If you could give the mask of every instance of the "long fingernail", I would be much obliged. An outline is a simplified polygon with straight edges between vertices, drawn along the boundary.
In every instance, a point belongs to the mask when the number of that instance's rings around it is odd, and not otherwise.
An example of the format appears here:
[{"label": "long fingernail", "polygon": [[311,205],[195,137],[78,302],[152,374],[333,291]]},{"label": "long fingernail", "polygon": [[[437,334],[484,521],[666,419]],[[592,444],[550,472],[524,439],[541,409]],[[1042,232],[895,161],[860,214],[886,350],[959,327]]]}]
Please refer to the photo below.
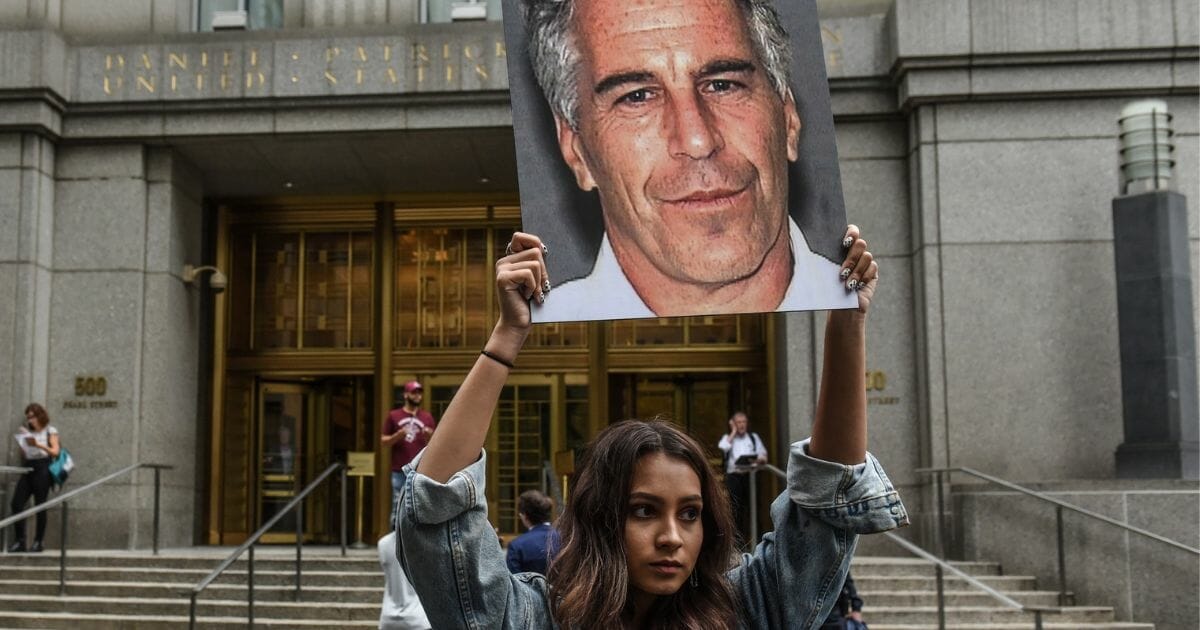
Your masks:
[{"label": "long fingernail", "polygon": [[842,248],[848,248],[853,242],[853,238],[847,234],[842,241]]},{"label": "long fingernail", "polygon": [[852,291],[856,290],[859,286],[858,280],[852,278],[846,282],[846,288]]},{"label": "long fingernail", "polygon": [[539,291],[537,295],[538,301],[539,303],[543,303],[545,301],[546,297],[545,293],[543,291]]},{"label": "long fingernail", "polygon": [[545,293],[549,293],[551,290],[551,284],[548,280],[544,280],[542,286],[544,294]]},{"label": "long fingernail", "polygon": [[548,247],[544,244],[541,245],[541,246],[543,253],[543,255],[548,255]]},{"label": "long fingernail", "polygon": [[852,270],[849,268],[843,268],[840,273],[840,278],[843,280],[847,279],[850,274]]}]

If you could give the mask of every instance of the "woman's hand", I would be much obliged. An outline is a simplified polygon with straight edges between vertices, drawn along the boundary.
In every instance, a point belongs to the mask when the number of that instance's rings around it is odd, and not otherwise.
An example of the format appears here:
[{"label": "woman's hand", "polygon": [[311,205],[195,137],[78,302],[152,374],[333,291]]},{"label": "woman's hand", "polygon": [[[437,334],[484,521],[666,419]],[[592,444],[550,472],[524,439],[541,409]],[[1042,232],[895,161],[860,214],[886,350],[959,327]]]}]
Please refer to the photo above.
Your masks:
[{"label": "woman's hand", "polygon": [[842,276],[846,287],[857,292],[859,308],[831,311],[826,325],[822,377],[809,451],[815,458],[851,465],[863,462],[866,454],[867,424],[865,385],[866,357],[866,317],[878,280],[878,268],[857,226],[849,225],[843,244],[848,250],[842,266]]},{"label": "woman's hand", "polygon": [[868,310],[879,278],[878,265],[873,259],[873,255],[867,250],[867,242],[861,238],[860,229],[856,225],[850,224],[848,228],[842,245],[847,248],[846,258],[843,262],[841,275],[848,289],[857,291],[859,304],[858,312],[865,314]]},{"label": "woman's hand", "polygon": [[551,287],[545,265],[546,248],[537,236],[516,231],[506,249],[506,255],[496,262],[496,272],[497,294],[500,307],[500,318],[497,326],[516,331],[527,332],[531,325],[529,300],[536,300],[539,304],[545,301]]}]

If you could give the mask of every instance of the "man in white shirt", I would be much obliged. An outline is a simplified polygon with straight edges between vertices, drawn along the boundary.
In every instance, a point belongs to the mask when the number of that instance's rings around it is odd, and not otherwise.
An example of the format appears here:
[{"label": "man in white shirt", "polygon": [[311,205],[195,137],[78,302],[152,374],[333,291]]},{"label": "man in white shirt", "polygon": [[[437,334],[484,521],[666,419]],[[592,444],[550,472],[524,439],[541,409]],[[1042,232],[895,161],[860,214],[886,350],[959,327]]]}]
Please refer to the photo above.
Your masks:
[{"label": "man in white shirt", "polygon": [[767,462],[767,452],[764,444],[759,435],[750,431],[747,414],[738,411],[729,420],[730,432],[721,438],[717,446],[723,452],[725,479],[734,512],[735,522],[739,532],[741,542],[754,543],[748,540],[748,524],[749,510],[756,508],[750,504],[750,479],[749,470],[754,466]]}]

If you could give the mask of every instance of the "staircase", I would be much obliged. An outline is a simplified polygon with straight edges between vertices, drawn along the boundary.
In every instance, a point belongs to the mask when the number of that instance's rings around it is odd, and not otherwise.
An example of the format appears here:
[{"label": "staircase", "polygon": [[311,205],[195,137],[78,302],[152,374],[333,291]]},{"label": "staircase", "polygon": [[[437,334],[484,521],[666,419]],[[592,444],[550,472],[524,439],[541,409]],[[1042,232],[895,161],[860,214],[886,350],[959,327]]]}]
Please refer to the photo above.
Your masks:
[{"label": "staircase", "polygon": [[[918,559],[882,557],[858,557],[853,560],[851,572],[860,596],[864,601],[863,619],[872,630],[936,630],[938,626],[936,579],[933,566]],[[944,581],[947,630],[1029,630],[1035,627],[1033,615],[1005,607],[988,595],[959,578],[947,576]],[[999,564],[988,562],[952,562],[954,566],[1022,604],[1054,607],[1058,605],[1058,591],[1037,589],[1036,577],[1003,575]],[[1043,614],[1043,627],[1047,629],[1112,630],[1153,630],[1154,625],[1116,621],[1113,608],[1104,606],[1072,606],[1063,614]]]},{"label": "staircase", "polygon": [[[68,556],[67,596],[58,596],[59,556],[52,550],[39,554],[0,554],[0,628],[67,628],[78,630],[187,628],[190,590],[232,551],[228,548],[199,548],[165,551],[154,557],[145,552],[71,550]],[[378,628],[383,580],[375,549],[349,551],[344,559],[338,549],[306,547],[303,554],[302,597],[298,603],[294,598],[294,547],[257,547],[255,554],[255,626],[267,628]],[[197,605],[198,629],[245,629],[247,625],[247,565],[245,555],[202,593]]]},{"label": "staircase", "polygon": [[[202,578],[230,551],[226,548],[195,548],[162,552],[158,557],[142,552],[102,551],[72,551],[68,559],[68,588],[66,597],[58,596],[58,557],[56,553],[0,555],[0,628],[149,629],[187,627],[189,589]],[[294,601],[294,547],[259,547],[255,556],[256,626],[267,628],[377,628],[383,580],[374,549],[353,551],[343,559],[337,549],[305,548],[302,601]],[[937,628],[936,588],[933,567],[919,560],[902,558],[860,557],[853,560],[852,573],[865,604],[864,617],[873,630],[933,630]],[[1033,629],[1032,615],[1009,610],[957,578],[945,579],[947,629],[980,630]],[[197,607],[199,628],[246,628],[246,561],[239,561],[203,593]],[[1003,575],[997,563],[965,562],[954,565],[1022,603],[1056,606],[1057,592],[1037,589],[1035,578]],[[1110,607],[1076,606],[1063,615],[1045,615],[1046,629],[1153,630],[1153,625],[1115,621]]]}]

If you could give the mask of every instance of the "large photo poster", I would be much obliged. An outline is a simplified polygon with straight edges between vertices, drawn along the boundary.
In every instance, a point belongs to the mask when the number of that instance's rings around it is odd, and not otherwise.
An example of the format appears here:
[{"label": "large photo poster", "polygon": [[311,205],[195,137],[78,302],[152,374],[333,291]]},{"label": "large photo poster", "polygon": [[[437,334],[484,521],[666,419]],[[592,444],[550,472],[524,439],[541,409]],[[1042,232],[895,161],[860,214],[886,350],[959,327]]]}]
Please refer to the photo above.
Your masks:
[{"label": "large photo poster", "polygon": [[845,216],[819,24],[814,0],[506,0],[503,4],[523,228],[543,238],[551,287],[543,304],[533,304],[534,321],[544,322],[857,307],[857,299],[840,278]]}]

